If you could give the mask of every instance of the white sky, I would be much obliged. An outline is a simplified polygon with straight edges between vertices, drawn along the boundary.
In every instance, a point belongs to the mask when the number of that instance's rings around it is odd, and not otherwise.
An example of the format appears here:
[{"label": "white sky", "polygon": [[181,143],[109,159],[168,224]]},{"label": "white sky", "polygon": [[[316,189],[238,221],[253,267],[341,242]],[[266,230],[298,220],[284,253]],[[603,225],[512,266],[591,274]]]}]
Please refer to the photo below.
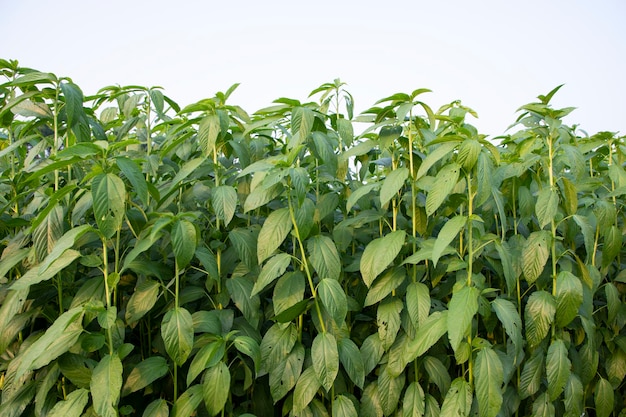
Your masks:
[{"label": "white sky", "polygon": [[163,86],[166,94],[183,106],[226,90],[232,83],[242,83],[230,100],[251,113],[282,96],[306,101],[309,92],[321,84],[339,78],[348,83],[347,89],[353,94],[357,113],[373,105],[377,100],[392,94],[426,87],[434,91],[421,97],[434,108],[457,99],[478,112],[480,118],[471,122],[483,133],[498,136],[516,119],[516,109],[565,82],[552,103],[558,107],[573,106],[579,108],[565,120],[591,133],[603,130],[626,132],[626,0],[527,0],[523,1],[485,0],[410,1],[272,0],[208,1],[118,0],[0,0],[0,58],[17,59],[21,65],[72,78],[88,95],[111,84]]}]

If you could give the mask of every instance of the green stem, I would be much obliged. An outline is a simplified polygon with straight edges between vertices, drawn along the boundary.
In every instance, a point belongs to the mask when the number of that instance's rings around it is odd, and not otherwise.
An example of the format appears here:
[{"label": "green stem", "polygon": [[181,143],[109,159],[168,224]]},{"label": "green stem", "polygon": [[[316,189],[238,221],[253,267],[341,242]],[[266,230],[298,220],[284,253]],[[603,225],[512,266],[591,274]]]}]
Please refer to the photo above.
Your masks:
[{"label": "green stem", "polygon": [[[110,289],[108,283],[108,277],[109,275],[108,266],[107,245],[106,238],[102,237],[103,263],[103,271],[105,291],[105,297],[107,312],[111,309],[111,296]],[[113,356],[113,341],[111,329],[111,326],[107,326],[107,335],[109,350],[109,355]]]}]

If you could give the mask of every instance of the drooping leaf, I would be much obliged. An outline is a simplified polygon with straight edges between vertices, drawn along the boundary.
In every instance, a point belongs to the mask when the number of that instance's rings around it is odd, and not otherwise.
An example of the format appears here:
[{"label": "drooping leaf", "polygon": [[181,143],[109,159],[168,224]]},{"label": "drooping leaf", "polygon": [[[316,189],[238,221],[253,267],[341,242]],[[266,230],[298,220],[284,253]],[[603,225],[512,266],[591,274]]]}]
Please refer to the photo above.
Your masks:
[{"label": "drooping leaf", "polygon": [[132,324],[135,323],[151,310],[158,298],[160,287],[159,281],[147,279],[146,280],[137,285],[128,302],[125,314],[125,319],[128,324]]},{"label": "drooping leaf", "polygon": [[507,335],[513,343],[518,354],[523,349],[522,328],[522,321],[514,304],[510,301],[500,298],[495,298],[492,302],[492,306]]},{"label": "drooping leaf", "polygon": [[480,142],[477,140],[471,139],[462,141],[458,149],[457,160],[463,167],[466,171],[471,170],[475,166],[482,148]]},{"label": "drooping leaf", "polygon": [[294,325],[290,323],[275,323],[264,335],[260,345],[262,366],[262,370],[266,372],[275,367],[290,353],[297,340],[297,331]]},{"label": "drooping leaf", "polygon": [[613,411],[614,405],[614,391],[609,381],[601,377],[599,377],[597,382],[595,386],[594,399],[596,415],[598,417],[609,417]]},{"label": "drooping leaf", "polygon": [[556,302],[551,294],[541,290],[532,293],[526,305],[524,316],[526,327],[526,339],[530,347],[534,347],[540,344],[547,335],[551,325],[553,323],[556,311]]},{"label": "drooping leaf", "polygon": [[215,339],[200,348],[194,355],[189,367],[187,374],[186,383],[189,387],[193,381],[206,369],[214,366],[224,359],[224,357],[226,350],[226,345],[224,339],[220,338]]},{"label": "drooping leaf", "polygon": [[385,352],[382,342],[379,337],[377,332],[368,336],[365,340],[360,348],[361,356],[363,360],[365,372],[366,375],[376,368],[382,357]]},{"label": "drooping leaf", "polygon": [[378,378],[378,385],[379,391],[382,395],[380,397],[380,401],[384,415],[390,415],[397,408],[402,392],[406,378],[404,373],[400,373],[396,376],[392,375],[387,365],[381,369]]},{"label": "drooping leaf", "polygon": [[172,246],[179,270],[181,270],[186,267],[193,258],[196,248],[197,243],[196,238],[196,229],[193,223],[185,219],[177,219],[172,225],[171,236]]},{"label": "drooping leaf", "polygon": [[557,213],[559,200],[558,195],[555,191],[547,187],[539,191],[535,207],[535,211],[540,228],[541,228],[553,221]]},{"label": "drooping leaf", "polygon": [[460,174],[461,166],[455,163],[451,163],[443,167],[437,174],[426,199],[426,212],[427,216],[433,215],[438,208],[442,205],[445,200],[450,194],[456,185]]},{"label": "drooping leaf", "polygon": [[384,348],[388,349],[391,347],[395,340],[401,325],[401,319],[400,314],[403,308],[403,304],[398,298],[393,298],[386,301],[378,306],[377,313],[376,322],[378,326],[378,333]]},{"label": "drooping leaf", "polygon": [[172,416],[181,417],[191,417],[202,402],[203,398],[203,385],[198,384],[188,388],[176,401],[173,406],[171,413]]},{"label": "drooping leaf", "polygon": [[564,395],[565,417],[580,417],[583,412],[583,399],[584,397],[582,384],[579,378],[575,373],[571,373],[564,390]]},{"label": "drooping leaf", "polygon": [[319,298],[323,306],[329,313],[337,325],[340,326],[344,323],[345,318],[347,314],[347,297],[340,283],[334,279],[328,278],[324,278],[319,283],[317,289]]},{"label": "drooping leaf", "polygon": [[284,253],[278,253],[269,259],[262,269],[253,287],[251,296],[257,295],[277,278],[284,274],[291,261],[291,255]]},{"label": "drooping leaf", "polygon": [[237,276],[226,280],[226,285],[232,300],[237,308],[241,311],[246,319],[253,327],[257,327],[260,320],[261,319],[260,308],[261,303],[258,295],[252,295],[253,283],[246,277]]},{"label": "drooping leaf", "polygon": [[479,416],[484,417],[495,417],[500,410],[503,402],[502,391],[502,386],[504,381],[504,377],[502,364],[498,356],[494,350],[490,348],[483,348],[478,353],[476,358],[475,373],[475,384],[476,396],[478,403]]},{"label": "drooping leaf", "polygon": [[106,355],[98,364],[93,372],[90,385],[90,389],[92,396],[94,409],[98,415],[105,417],[117,417],[117,407],[120,397],[120,391],[122,387],[122,379],[123,367],[120,358],[116,355]]},{"label": "drooping leaf", "polygon": [[151,402],[146,408],[143,413],[142,417],[169,417],[169,408],[166,401],[163,399],[158,399]]},{"label": "drooping leaf", "polygon": [[535,394],[539,390],[544,374],[544,353],[542,349],[536,349],[533,353],[531,357],[526,361],[521,372],[519,389],[520,397],[522,400]]},{"label": "drooping leaf", "polygon": [[562,393],[571,373],[571,363],[568,357],[567,349],[564,342],[560,339],[556,339],[551,343],[547,353],[546,362],[546,374],[548,382],[548,393],[551,401],[555,401]]},{"label": "drooping leaf", "polygon": [[307,239],[307,248],[309,255],[309,260],[316,271],[320,279],[329,278],[335,280],[339,279],[341,271],[341,260],[335,244],[329,237],[321,235],[317,235]]},{"label": "drooping leaf", "polygon": [[311,353],[314,369],[322,387],[328,391],[332,387],[339,369],[339,355],[336,340],[332,334],[328,333],[319,333],[312,342]]},{"label": "drooping leaf", "polygon": [[257,250],[257,237],[258,229],[246,228],[234,228],[228,232],[228,238],[232,244],[240,259],[249,269],[253,269],[258,265]]},{"label": "drooping leaf", "polygon": [[431,347],[446,333],[448,326],[448,310],[433,312],[418,328],[416,332],[415,337],[406,343],[405,360],[407,363],[424,354]]},{"label": "drooping leaf", "polygon": [[464,228],[467,222],[467,216],[457,215],[445,223],[438,235],[432,250],[432,258],[434,266],[436,267],[438,260],[448,246]]},{"label": "drooping leaf", "polygon": [[163,318],[161,326],[161,334],[167,353],[178,366],[182,365],[187,359],[192,350],[194,337],[192,316],[186,309],[179,307],[168,311]]},{"label": "drooping leaf", "polygon": [[531,415],[538,417],[555,417],[555,408],[549,397],[545,392],[540,395],[537,398],[533,403],[532,412],[534,413]]},{"label": "drooping leaf", "polygon": [[[406,271],[402,268],[393,268],[378,277],[368,291],[364,303],[364,307],[372,305],[380,301],[388,295],[395,289],[403,283],[406,277]],[[407,296],[407,304],[410,297]]]},{"label": "drooping leaf", "polygon": [[448,336],[451,346],[455,352],[458,350],[462,340],[468,336],[471,329],[471,323],[478,310],[478,299],[480,295],[480,291],[474,287],[463,286],[459,291],[454,292],[449,303],[449,308],[447,328]]},{"label": "drooping leaf", "polygon": [[282,360],[274,367],[270,370],[269,381],[270,393],[275,403],[281,399],[293,389],[302,371],[304,361],[305,351],[302,344],[297,343],[287,357]]},{"label": "drooping leaf", "polygon": [[228,399],[230,391],[231,377],[230,371],[225,363],[220,361],[214,366],[208,369],[204,374],[202,386],[202,398],[204,399],[204,403],[210,416],[215,416],[223,409]]},{"label": "drooping leaf", "polygon": [[121,228],[125,213],[126,191],[123,181],[116,175],[111,173],[100,174],[93,178],[91,183],[94,214],[96,222],[100,231],[106,239],[111,238],[116,231]]},{"label": "drooping leaf", "polygon": [[421,386],[418,382],[413,381],[407,388],[404,392],[402,413],[403,417],[423,417],[425,412],[425,397],[424,392]]},{"label": "drooping leaf", "polygon": [[142,173],[140,168],[136,162],[124,156],[116,157],[116,163],[124,175],[131,184],[134,191],[139,199],[144,205],[148,205],[148,186],[145,177]]},{"label": "drooping leaf", "polygon": [[380,198],[381,206],[383,206],[389,202],[401,189],[404,185],[407,178],[409,174],[409,170],[405,167],[399,167],[388,174],[382,184],[380,191]]},{"label": "drooping leaf", "polygon": [[235,338],[233,344],[238,351],[243,354],[249,357],[253,360],[255,367],[255,371],[258,372],[260,368],[261,364],[261,353],[259,345],[252,337],[240,335]]},{"label": "drooping leaf", "polygon": [[402,230],[392,232],[381,238],[375,239],[368,244],[363,252],[360,263],[360,269],[364,283],[369,287],[379,274],[383,272],[393,261],[399,253],[404,243],[406,232]]},{"label": "drooping leaf", "polygon": [[522,253],[522,268],[524,276],[528,282],[530,284],[534,283],[541,274],[549,257],[550,248],[549,243],[551,239],[549,232],[545,231],[541,231],[537,232],[532,232],[526,241]]},{"label": "drooping leaf", "polygon": [[305,278],[301,271],[294,271],[292,272],[288,272],[278,279],[274,288],[272,300],[275,315],[277,315],[292,307],[303,300],[305,288]]},{"label": "drooping leaf", "polygon": [[291,230],[293,226],[288,208],[281,208],[269,214],[260,231],[258,237],[257,252],[258,262],[261,263],[272,255],[277,248],[281,245]]},{"label": "drooping leaf", "polygon": [[216,186],[211,192],[212,206],[218,218],[223,221],[225,226],[228,226],[235,214],[238,199],[236,191],[232,186]]},{"label": "drooping leaf", "polygon": [[415,178],[417,180],[426,174],[430,168],[444,157],[449,156],[453,154],[452,152],[456,146],[459,144],[455,142],[445,142],[438,145],[433,151],[429,153],[425,160],[421,164]]},{"label": "drooping leaf", "polygon": [[441,409],[441,416],[468,417],[470,412],[472,401],[472,391],[468,383],[462,378],[456,378],[452,383],[448,391],[445,396]]},{"label": "drooping leaf", "polygon": [[314,367],[308,367],[301,373],[295,386],[293,398],[293,411],[294,415],[299,415],[311,402],[315,396],[321,385],[313,368]]},{"label": "drooping leaf", "polygon": [[351,193],[346,202],[346,211],[349,212],[356,204],[360,199],[364,197],[372,191],[376,190],[380,187],[380,183],[373,182],[375,183],[371,183],[363,185],[358,188]]},{"label": "drooping leaf", "polygon": [[23,290],[31,286],[51,279],[81,256],[81,252],[71,249],[66,250],[47,267],[45,271],[41,272],[39,266],[37,265],[32,268],[12,284],[11,289],[17,291]]},{"label": "drooping leaf", "polygon": [[360,388],[362,388],[365,380],[365,368],[362,356],[356,344],[350,338],[342,338],[337,341],[340,362],[346,372],[354,384]]},{"label": "drooping leaf", "polygon": [[87,404],[89,399],[89,390],[82,388],[74,391],[67,395],[67,398],[56,403],[52,408],[47,415],[50,417],[78,417],[82,415],[84,408]]},{"label": "drooping leaf", "polygon": [[439,390],[442,395],[448,391],[450,387],[451,382],[451,378],[447,368],[439,359],[433,356],[425,356],[423,359],[423,365],[426,372],[430,381],[434,383]]},{"label": "drooping leaf", "polygon": [[334,400],[332,404],[332,417],[358,417],[358,413],[354,404],[347,396],[341,394],[337,396]]},{"label": "drooping leaf", "polygon": [[413,282],[408,285],[406,292],[406,301],[407,311],[412,322],[417,329],[428,317],[431,306],[431,300],[429,290],[425,284],[417,282]]},{"label": "drooping leaf", "polygon": [[147,386],[156,380],[164,376],[168,371],[167,361],[162,356],[152,356],[147,358],[135,366],[133,367],[122,388],[121,395],[123,397],[133,392],[135,392]]},{"label": "drooping leaf", "polygon": [[583,288],[581,280],[568,271],[562,271],[557,275],[556,284],[556,322],[559,327],[563,327],[569,324],[576,316],[583,301]]}]

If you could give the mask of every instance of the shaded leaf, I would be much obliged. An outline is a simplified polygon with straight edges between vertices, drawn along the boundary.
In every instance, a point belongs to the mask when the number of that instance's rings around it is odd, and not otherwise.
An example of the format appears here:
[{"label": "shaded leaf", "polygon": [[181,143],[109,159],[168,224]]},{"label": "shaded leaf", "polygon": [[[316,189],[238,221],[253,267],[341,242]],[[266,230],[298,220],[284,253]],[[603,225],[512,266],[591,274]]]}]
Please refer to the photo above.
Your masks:
[{"label": "shaded leaf", "polygon": [[468,336],[471,329],[471,321],[478,311],[478,299],[480,295],[480,291],[474,287],[463,286],[459,291],[454,292],[449,303],[448,321],[447,326],[448,336],[451,346],[455,352],[458,350],[462,340]]},{"label": "shaded leaf", "polygon": [[549,232],[545,231],[531,233],[525,243],[522,252],[522,268],[524,276],[528,282],[530,284],[534,283],[541,274],[549,257],[549,243],[551,239]]},{"label": "shaded leaf", "polygon": [[341,272],[341,260],[335,244],[329,237],[321,235],[317,235],[307,239],[307,247],[309,254],[309,260],[321,279],[329,278],[334,280],[338,280]]},{"label": "shaded leaf", "polygon": [[448,246],[464,228],[467,222],[467,217],[465,216],[457,215],[445,223],[438,235],[432,250],[432,258],[434,266],[436,267],[438,260]]},{"label": "shaded leaf", "polygon": [[168,368],[166,359],[160,356],[151,356],[133,367],[123,386],[121,394],[122,397],[146,387],[153,382],[167,374]]},{"label": "shaded leaf", "polygon": [[495,417],[499,412],[503,402],[502,389],[504,378],[502,363],[494,350],[490,348],[483,348],[478,353],[476,359],[475,378],[476,396],[478,403],[479,416],[484,417]]},{"label": "shaded leaf", "polygon": [[98,415],[105,417],[117,417],[117,407],[120,396],[120,390],[122,387],[122,379],[123,367],[121,361],[117,355],[112,356],[106,355],[98,364],[93,372],[90,385],[90,389],[92,396],[94,409]]},{"label": "shaded leaf", "polygon": [[208,369],[204,374],[202,386],[202,398],[204,399],[204,403],[210,416],[217,415],[224,407],[229,396],[230,390],[231,375],[229,370],[225,363],[220,361],[214,366]]},{"label": "shaded leaf", "polygon": [[182,365],[187,359],[192,350],[194,334],[193,329],[193,321],[190,313],[186,309],[178,307],[168,311],[164,316],[161,325],[161,334],[167,353],[178,366]]},{"label": "shaded leaf", "polygon": [[325,390],[330,390],[336,378],[339,368],[339,355],[336,340],[332,334],[328,333],[319,333],[312,342],[311,352],[313,367],[320,383]]},{"label": "shaded leaf", "polygon": [[319,282],[317,289],[319,298],[325,308],[329,313],[337,325],[341,326],[344,321],[347,314],[347,298],[345,293],[339,282],[334,279],[328,278],[324,278]]},{"label": "shaded leaf", "polygon": [[291,261],[291,255],[284,253],[279,253],[270,258],[263,267],[252,289],[251,296],[254,296],[263,290],[277,278],[284,274]]}]

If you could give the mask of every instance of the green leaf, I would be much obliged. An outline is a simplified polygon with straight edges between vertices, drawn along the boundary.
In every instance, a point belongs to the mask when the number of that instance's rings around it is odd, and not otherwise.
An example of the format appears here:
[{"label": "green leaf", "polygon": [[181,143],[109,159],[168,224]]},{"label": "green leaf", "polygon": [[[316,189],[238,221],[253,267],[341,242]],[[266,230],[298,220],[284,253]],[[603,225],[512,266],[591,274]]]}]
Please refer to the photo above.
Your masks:
[{"label": "green leaf", "polygon": [[191,417],[202,402],[203,398],[203,385],[195,385],[188,388],[175,402],[171,412],[171,416],[178,417]]},{"label": "green leaf", "polygon": [[576,316],[583,301],[583,288],[581,280],[568,271],[562,271],[557,275],[556,284],[556,322],[559,327],[564,327],[570,323]]},{"label": "green leaf", "polygon": [[260,345],[262,364],[262,371],[267,372],[277,366],[291,351],[297,340],[297,331],[295,327],[292,323],[275,323],[265,334]]},{"label": "green leaf", "polygon": [[594,397],[596,416],[599,417],[608,417],[612,414],[614,406],[614,391],[609,381],[601,377],[599,377],[598,381],[595,387]]},{"label": "green leaf", "polygon": [[212,205],[217,217],[218,218],[223,221],[225,226],[228,226],[235,214],[238,200],[237,193],[234,187],[228,186],[217,186],[211,192]]},{"label": "green leaf", "polygon": [[588,218],[580,215],[573,215],[572,217],[579,227],[583,236],[583,240],[585,248],[586,254],[586,263],[589,263],[592,256],[594,252],[594,230]]},{"label": "green leaf", "polygon": [[197,243],[196,236],[196,229],[193,223],[184,219],[177,219],[172,225],[171,236],[172,246],[175,257],[177,263],[177,267],[181,270],[185,268],[193,258],[196,248]]},{"label": "green leaf", "polygon": [[218,137],[221,131],[220,121],[217,114],[211,114],[201,119],[198,130],[197,139],[205,157],[212,155]]},{"label": "green leaf", "polygon": [[187,374],[186,382],[187,386],[190,386],[197,376],[201,374],[206,369],[214,366],[224,359],[224,357],[226,350],[226,346],[225,341],[221,338],[211,341],[205,345],[194,355]]},{"label": "green leaf", "polygon": [[[404,282],[406,275],[405,269],[401,268],[393,268],[377,278],[368,291],[364,303],[364,307],[366,307],[377,303],[383,299]],[[409,299],[407,295],[407,303]],[[410,301],[416,301],[415,299]]]},{"label": "green leaf", "polygon": [[381,304],[377,307],[377,315],[376,320],[378,327],[378,333],[384,348],[388,349],[391,347],[395,340],[401,325],[401,319],[400,314],[403,309],[403,304],[399,299],[393,298]]},{"label": "green leaf", "polygon": [[93,372],[90,384],[90,390],[92,395],[94,411],[100,416],[107,417],[117,417],[116,409],[120,398],[120,390],[122,387],[122,379],[123,367],[120,358],[116,355],[106,355],[98,364]]},{"label": "green leaf", "polygon": [[380,183],[373,182],[375,183],[370,183],[362,185],[351,193],[348,198],[346,202],[346,211],[349,212],[356,204],[360,199],[364,197],[372,191],[377,189],[380,187]]},{"label": "green leaf", "polygon": [[258,262],[261,263],[273,254],[276,249],[278,249],[290,232],[293,226],[288,208],[281,208],[269,214],[262,227],[258,237],[257,252]]},{"label": "green leaf", "polygon": [[408,168],[404,167],[400,167],[392,171],[387,175],[382,184],[380,192],[380,196],[381,206],[383,206],[389,202],[400,191],[404,185],[407,178],[408,178],[409,172]]},{"label": "green leaf", "polygon": [[308,367],[301,373],[295,386],[293,398],[293,414],[298,415],[309,405],[315,396],[321,385],[313,368],[314,367]]},{"label": "green leaf", "polygon": [[267,187],[261,186],[257,186],[247,197],[244,202],[244,214],[250,211],[258,208],[266,204],[275,198],[279,196],[282,190],[282,186],[279,184],[274,184]]},{"label": "green leaf", "polygon": [[249,228],[236,228],[229,231],[228,237],[238,255],[240,260],[250,269],[254,269],[258,265],[257,256],[257,234],[255,229]]},{"label": "green leaf", "polygon": [[259,371],[261,364],[261,353],[259,345],[252,337],[241,335],[243,336],[238,336],[234,339],[233,344],[238,351],[243,354],[249,357],[253,360],[255,367],[255,372]]},{"label": "green leaf", "polygon": [[456,185],[460,174],[461,166],[455,163],[451,163],[443,167],[438,173],[427,195],[425,208],[427,216],[432,216],[436,210],[440,207]]},{"label": "green leaf", "polygon": [[413,282],[408,285],[406,292],[406,301],[407,311],[415,328],[418,328],[428,317],[431,306],[431,300],[429,290],[425,284],[417,282]]},{"label": "green leaf", "polygon": [[303,274],[299,271],[295,271],[293,272],[288,272],[278,279],[274,288],[272,300],[275,315],[277,315],[292,307],[303,300],[305,288],[305,279]]},{"label": "green leaf", "polygon": [[562,393],[571,373],[571,363],[568,357],[567,349],[564,342],[560,339],[556,339],[551,344],[547,352],[546,365],[546,374],[548,382],[548,393],[551,401],[555,401]]},{"label": "green leaf", "polygon": [[555,417],[555,407],[550,401],[548,394],[544,392],[533,402],[532,413],[533,411],[532,417]]},{"label": "green leaf", "polygon": [[291,117],[291,130],[292,134],[295,138],[289,142],[289,148],[293,148],[306,139],[312,129],[315,117],[315,115],[311,109],[298,106],[293,109]]},{"label": "green leaf", "polygon": [[16,373],[15,379],[18,379],[28,371],[39,369],[69,350],[75,344],[83,330],[81,323],[84,311],[82,307],[76,307],[67,311],[58,317],[42,336],[26,348],[18,357],[20,360]]},{"label": "green leaf", "polygon": [[332,403],[332,417],[358,417],[358,413],[354,404],[347,396],[343,395],[338,395]]},{"label": "green leaf", "polygon": [[405,374],[401,373],[396,376],[392,375],[387,365],[380,370],[378,377],[378,387],[380,394],[381,392],[380,401],[384,415],[391,415],[397,407],[405,382]]},{"label": "green leaf", "polygon": [[268,260],[266,264],[263,267],[253,287],[251,296],[257,295],[260,292],[277,278],[284,274],[291,261],[291,255],[284,253],[278,253]]},{"label": "green leaf", "polygon": [[92,187],[92,193],[94,216],[99,229],[105,238],[109,239],[121,228],[125,213],[126,191],[124,183],[119,177],[111,173],[106,174],[100,174],[93,178],[91,183]]},{"label": "green leaf", "polygon": [[552,188],[544,188],[539,191],[535,207],[535,211],[540,228],[541,228],[553,221],[557,213],[559,200],[558,195]]},{"label": "green leaf", "polygon": [[281,399],[291,391],[294,386],[301,373],[305,355],[304,345],[297,343],[287,357],[278,363],[274,368],[270,369],[269,383],[271,396],[275,403]]},{"label": "green leaf", "polygon": [[409,363],[418,357],[422,355],[429,349],[446,333],[448,326],[448,310],[434,312],[419,326],[413,339],[408,341],[405,348],[405,362]]},{"label": "green leaf", "polygon": [[444,157],[452,155],[453,151],[459,143],[453,142],[445,142],[440,144],[435,147],[433,151],[429,153],[420,166],[415,178],[417,180],[426,175],[429,169],[436,163]]},{"label": "green leaf", "polygon": [[406,389],[404,395],[403,400],[402,417],[423,417],[425,412],[425,397],[424,392],[419,382],[413,381]]},{"label": "green leaf", "polygon": [[580,380],[576,374],[571,373],[564,390],[564,404],[566,413],[565,414],[566,417],[580,417],[583,412],[583,404],[584,392],[582,384]]},{"label": "green leaf", "polygon": [[475,166],[482,148],[480,142],[477,140],[471,139],[462,141],[459,147],[457,156],[457,160],[463,167],[467,171],[471,170]]},{"label": "green leaf", "polygon": [[329,278],[335,280],[339,279],[341,271],[341,260],[335,244],[329,237],[321,235],[317,235],[307,239],[307,249],[309,253],[309,260],[320,278],[322,279]]},{"label": "green leaf", "polygon": [[543,339],[547,336],[551,325],[553,323],[556,311],[556,303],[553,296],[545,291],[541,290],[532,293],[526,305],[524,317],[526,325],[526,340],[531,348],[540,344]]},{"label": "green leaf", "polygon": [[607,314],[607,319],[608,323],[613,323],[619,311],[623,306],[618,289],[616,287],[613,283],[607,283],[604,287],[606,299],[608,313]]},{"label": "green leaf", "polygon": [[522,321],[514,304],[510,301],[500,298],[496,298],[492,301],[491,305],[503,327],[507,335],[515,346],[516,354],[522,351],[523,347],[522,328]]},{"label": "green leaf", "polygon": [[471,330],[471,325],[473,318],[478,311],[478,299],[480,295],[480,291],[474,287],[463,286],[459,291],[454,292],[449,303],[449,310],[447,328],[448,336],[451,346],[455,352],[459,349],[462,340],[468,336]]},{"label": "green leaf", "polygon": [[147,358],[135,366],[133,367],[124,384],[121,393],[122,397],[146,387],[153,382],[167,374],[168,370],[168,367],[166,359],[160,356],[152,356]]},{"label": "green leaf", "polygon": [[136,323],[139,320],[154,307],[158,298],[160,287],[159,281],[147,279],[137,285],[128,302],[125,314],[125,319],[128,324]]},{"label": "green leaf", "polygon": [[424,367],[428,376],[429,380],[434,383],[442,394],[448,391],[451,383],[451,378],[447,368],[440,360],[435,357],[431,356],[427,356],[422,359]]},{"label": "green leaf", "polygon": [[457,378],[452,383],[448,391],[445,396],[441,409],[441,416],[451,416],[465,417],[469,416],[472,402],[472,392],[471,388],[465,379],[461,378]]},{"label": "green leaf", "polygon": [[502,364],[496,352],[488,347],[480,350],[477,355],[475,369],[475,384],[476,396],[478,403],[479,417],[495,417],[500,410],[503,402],[502,387],[504,380],[504,376]]},{"label": "green leaf", "polygon": [[339,282],[334,279],[328,278],[323,278],[317,286],[318,295],[322,304],[329,313],[337,325],[341,326],[343,323],[347,314],[347,298],[345,293]]},{"label": "green leaf", "polygon": [[382,417],[383,413],[378,385],[377,381],[373,381],[366,386],[361,397],[361,402],[359,411],[361,417]]},{"label": "green leaf", "polygon": [[435,268],[440,257],[448,246],[464,228],[467,223],[467,216],[458,215],[447,221],[441,229],[434,244],[432,252],[432,258]]},{"label": "green leaf", "polygon": [[401,230],[390,233],[384,237],[373,240],[366,246],[360,261],[360,269],[364,283],[369,287],[379,274],[385,270],[393,261],[399,253],[404,243],[406,232]]},{"label": "green leaf", "polygon": [[186,309],[178,307],[168,311],[163,318],[161,326],[161,334],[166,350],[168,354],[176,364],[180,366],[184,364],[192,350],[194,334],[193,329],[193,323],[191,315]]},{"label": "green leaf", "polygon": [[226,363],[220,361],[220,362],[206,371],[203,378],[202,389],[202,393],[205,405],[210,416],[215,416],[223,409],[228,399],[230,391],[231,375]]},{"label": "green leaf", "polygon": [[368,336],[363,343],[360,349],[362,359],[364,364],[365,374],[369,374],[379,363],[385,352],[382,342],[379,337],[377,333],[373,333]]},{"label": "green leaf", "polygon": [[604,244],[602,254],[602,267],[605,268],[609,266],[617,256],[622,248],[622,243],[623,239],[621,230],[615,225],[611,225],[608,229],[605,230],[604,237]]},{"label": "green leaf", "polygon": [[231,298],[235,304],[235,305],[243,314],[249,324],[256,328],[261,320],[260,300],[258,295],[251,295],[253,288],[253,283],[246,277],[237,276],[226,280],[226,286]]},{"label": "green leaf", "polygon": [[531,233],[525,243],[522,252],[522,268],[524,276],[529,284],[534,283],[541,274],[549,257],[550,248],[549,243],[551,239],[550,233],[546,231],[540,231]]},{"label": "green leaf", "polygon": [[78,417],[82,415],[83,411],[89,400],[89,391],[82,388],[74,391],[67,395],[66,399],[58,402],[54,405],[47,415],[49,417]]},{"label": "green leaf", "polygon": [[145,177],[142,173],[140,168],[136,162],[126,157],[121,156],[116,158],[116,163],[124,175],[130,182],[137,196],[144,205],[148,205],[148,186],[146,182]]},{"label": "green leaf", "polygon": [[329,333],[319,333],[313,341],[311,349],[311,355],[314,369],[322,387],[328,392],[333,385],[339,369],[339,355],[336,341],[333,335]]},{"label": "green leaf", "polygon": [[51,279],[81,256],[81,253],[75,250],[70,249],[63,251],[63,254],[53,261],[45,271],[41,272],[38,264],[29,270],[18,280],[11,285],[11,289],[17,291],[24,290],[31,286]]},{"label": "green leaf", "polygon": [[294,214],[296,226],[297,226],[299,235],[301,240],[305,240],[309,235],[314,224],[315,205],[311,199],[305,198],[301,205],[296,205],[294,208]]},{"label": "green leaf", "polygon": [[169,409],[167,403],[164,399],[158,399],[151,402],[146,408],[143,413],[142,417],[169,417]]},{"label": "green leaf", "polygon": [[165,193],[162,194],[164,198],[169,195],[175,190],[177,189],[179,185],[201,165],[205,160],[205,158],[199,157],[185,162],[172,180],[170,184]]},{"label": "green leaf", "polygon": [[61,236],[53,245],[52,249],[41,263],[39,267],[39,275],[44,274],[51,264],[59,258],[67,250],[71,248],[76,244],[77,240],[87,233],[94,230],[90,225],[82,225],[71,229]]},{"label": "green leaf", "polygon": [[520,378],[520,384],[519,388],[520,396],[522,400],[535,394],[540,388],[544,372],[544,353],[542,349],[536,349],[531,356],[524,364]]},{"label": "green leaf", "polygon": [[338,340],[338,349],[340,361],[344,369],[354,384],[360,388],[363,388],[365,377],[365,369],[364,362],[358,347],[350,338],[342,338]]}]

